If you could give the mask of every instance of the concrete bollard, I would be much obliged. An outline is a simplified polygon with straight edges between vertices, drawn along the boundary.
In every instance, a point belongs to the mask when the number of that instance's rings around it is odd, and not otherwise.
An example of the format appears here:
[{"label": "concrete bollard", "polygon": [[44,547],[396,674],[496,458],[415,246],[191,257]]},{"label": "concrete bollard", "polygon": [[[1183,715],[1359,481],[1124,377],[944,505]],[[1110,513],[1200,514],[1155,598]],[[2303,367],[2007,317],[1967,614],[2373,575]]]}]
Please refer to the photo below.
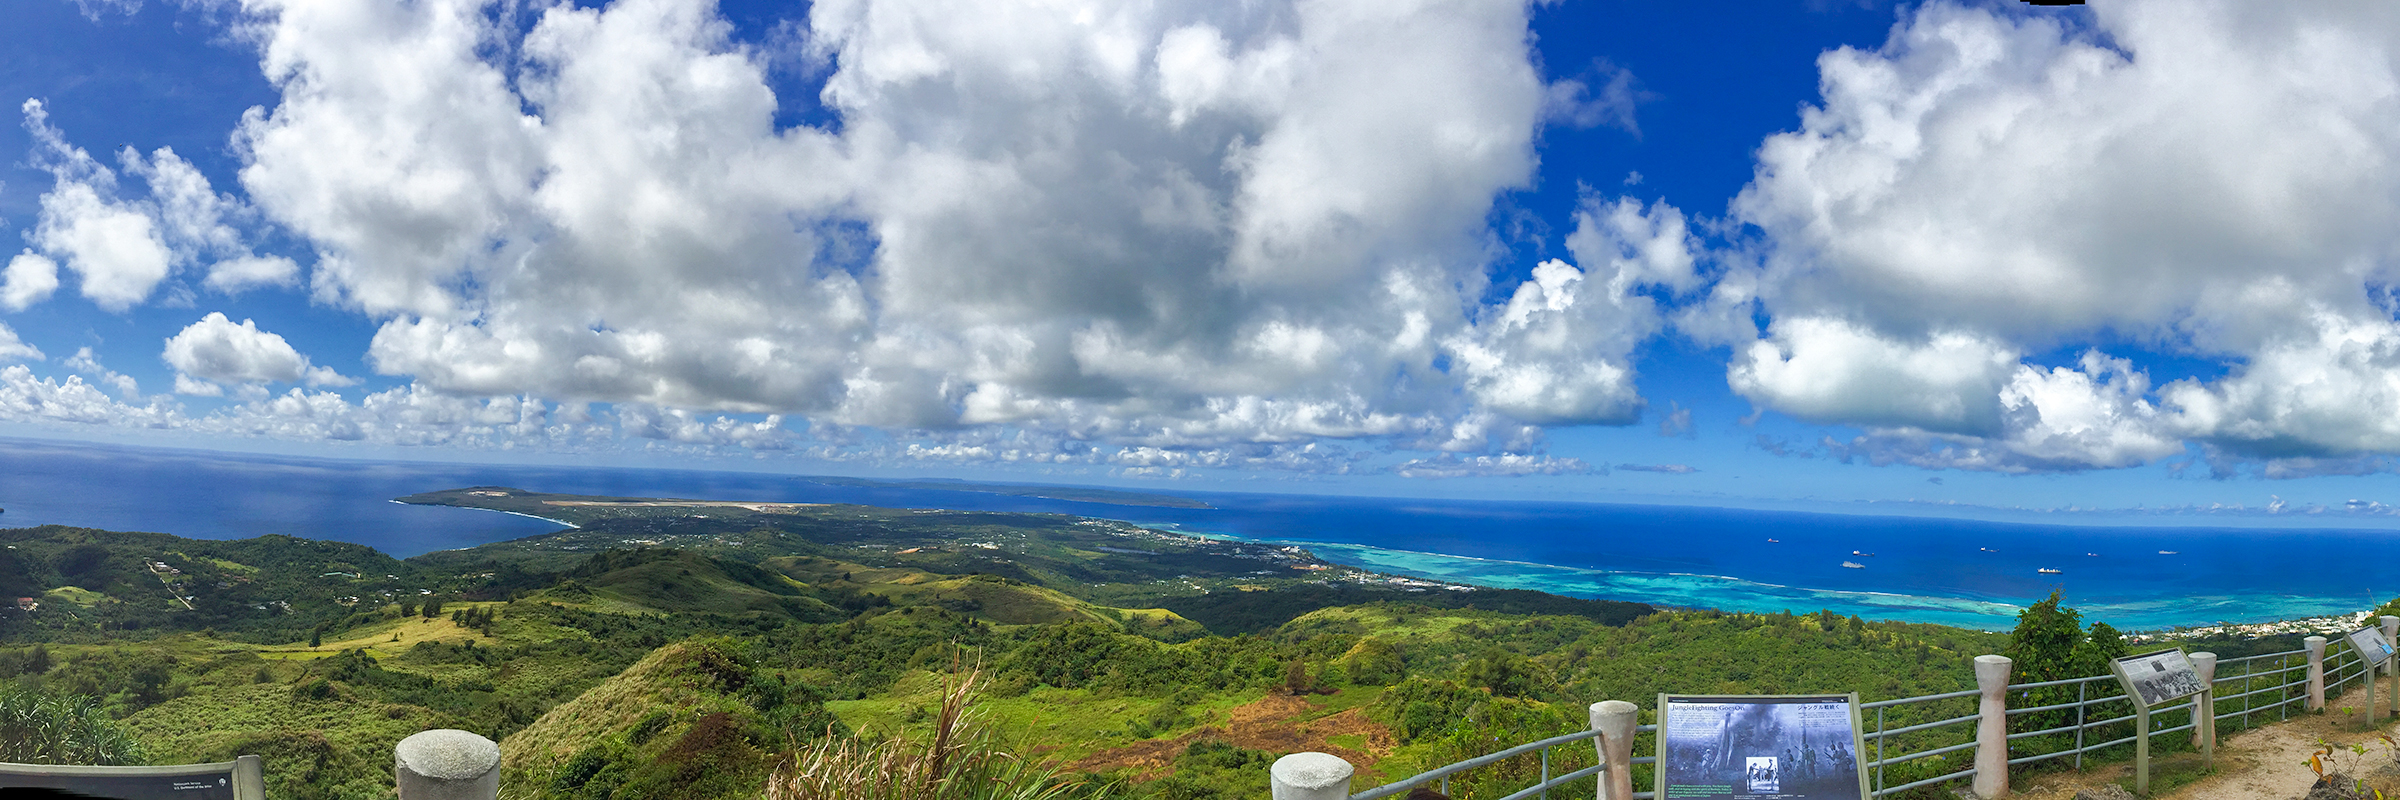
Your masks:
[{"label": "concrete bollard", "polygon": [[2007,796],[2009,789],[2006,710],[2008,681],[2013,661],[2007,657],[1996,655],[1981,655],[1974,658],[1974,670],[1981,697],[1977,730],[1977,743],[1974,760],[1976,771],[1972,781],[1972,791],[1983,800],[1998,800]]},{"label": "concrete bollard", "polygon": [[2307,678],[2305,708],[2310,711],[2323,711],[2326,706],[2326,685],[2324,663],[2327,640],[2324,636],[2309,636],[2303,639],[2308,661],[2306,674]]},{"label": "concrete bollard", "polygon": [[494,800],[498,797],[500,750],[491,740],[472,732],[449,729],[421,731],[404,739],[394,748],[398,800]]},{"label": "concrete bollard", "polygon": [[1271,765],[1270,771],[1272,800],[1347,800],[1354,767],[1340,757],[1318,752],[1301,752],[1283,756]]},{"label": "concrete bollard", "polygon": [[2188,655],[2203,690],[2193,698],[2193,741],[2203,758],[2205,764],[2213,763],[2213,747],[2216,739],[2213,688],[2218,658],[2213,652],[2195,652]]},{"label": "concrete bollard", "polygon": [[1633,740],[1638,726],[1638,707],[1631,702],[1612,700],[1593,703],[1588,708],[1590,727],[1601,734],[1595,742],[1600,762],[1606,765],[1602,778],[1598,783],[1597,800],[1633,800],[1631,768]]}]

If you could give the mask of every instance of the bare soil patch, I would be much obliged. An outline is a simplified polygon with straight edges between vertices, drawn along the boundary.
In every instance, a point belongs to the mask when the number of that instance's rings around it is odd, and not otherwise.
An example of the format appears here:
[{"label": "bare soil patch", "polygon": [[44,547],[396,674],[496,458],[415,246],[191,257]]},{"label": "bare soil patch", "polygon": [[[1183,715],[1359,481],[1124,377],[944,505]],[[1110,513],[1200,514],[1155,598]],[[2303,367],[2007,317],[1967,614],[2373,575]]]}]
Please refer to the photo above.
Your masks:
[{"label": "bare soil patch", "polygon": [[760,513],[788,513],[799,509],[823,507],[828,504],[816,503],[783,503],[724,501],[670,501],[666,500],[614,501],[547,500],[543,504],[555,506],[616,507],[676,507],[705,508],[738,508]]},{"label": "bare soil patch", "polygon": [[[1329,753],[1359,766],[1360,780],[1379,779],[1373,765],[1392,750],[1397,743],[1388,729],[1367,719],[1359,707],[1314,719],[1302,720],[1318,708],[1305,697],[1273,694],[1231,710],[1227,725],[1204,727],[1170,739],[1154,739],[1097,752],[1068,765],[1070,770],[1083,771],[1133,770],[1139,780],[1155,780],[1169,773],[1173,760],[1192,744],[1203,739],[1219,739],[1242,748],[1277,753],[1311,751]],[[1329,736],[1357,735],[1365,740],[1365,750],[1331,744]]]}]

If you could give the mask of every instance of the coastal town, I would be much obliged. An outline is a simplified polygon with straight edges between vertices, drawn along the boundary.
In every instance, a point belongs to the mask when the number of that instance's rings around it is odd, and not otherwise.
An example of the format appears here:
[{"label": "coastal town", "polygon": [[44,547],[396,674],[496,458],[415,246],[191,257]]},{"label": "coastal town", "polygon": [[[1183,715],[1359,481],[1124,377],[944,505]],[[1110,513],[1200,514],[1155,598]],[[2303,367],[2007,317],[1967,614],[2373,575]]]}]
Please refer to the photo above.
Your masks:
[{"label": "coastal town", "polygon": [[2258,623],[2222,623],[2208,626],[2180,627],[2164,631],[2145,632],[2126,635],[2125,640],[2130,643],[2172,642],[2192,639],[2231,638],[2250,639],[2282,635],[2321,635],[2332,637],[2366,626],[2374,615],[2373,611],[2361,611],[2353,614],[2323,616]]}]

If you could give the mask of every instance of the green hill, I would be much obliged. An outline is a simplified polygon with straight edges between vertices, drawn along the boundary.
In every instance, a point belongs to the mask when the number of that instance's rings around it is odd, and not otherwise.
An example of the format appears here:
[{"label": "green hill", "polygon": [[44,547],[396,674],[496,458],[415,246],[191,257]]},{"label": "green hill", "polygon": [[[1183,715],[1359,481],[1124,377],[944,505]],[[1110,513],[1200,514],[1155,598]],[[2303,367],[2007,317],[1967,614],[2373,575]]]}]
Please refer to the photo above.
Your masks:
[{"label": "green hill", "polygon": [[242,540],[197,540],[156,533],[118,532],[60,526],[0,530],[0,598],[35,597],[50,605],[52,612],[0,617],[0,636],[15,638],[117,638],[142,631],[211,630],[220,636],[259,643],[300,639],[322,621],[349,613],[357,605],[376,606],[436,588],[449,589],[457,582],[361,545],[272,535]]},{"label": "green hill", "polygon": [[702,639],[665,645],[621,673],[551,709],[521,731],[503,740],[504,795],[574,798],[738,796],[755,792],[777,754],[811,739],[843,732],[810,689],[787,683],[780,673],[758,668],[739,642],[727,639]]},{"label": "green hill", "polygon": [[865,594],[897,606],[932,606],[1003,625],[1050,624],[1082,621],[1112,624],[1156,639],[1186,639],[1206,633],[1202,627],[1174,612],[1164,608],[1118,608],[1089,602],[1058,590],[992,574],[953,576],[910,568],[879,568],[828,558],[799,556],[774,558],[760,564],[799,581],[813,583],[833,592]]},{"label": "green hill", "polygon": [[659,549],[642,549],[599,553],[564,574],[560,583],[541,592],[540,597],[573,603],[589,604],[614,610],[661,613],[772,614],[808,621],[829,621],[844,618],[844,613],[811,594],[809,587],[760,566],[687,551]]}]

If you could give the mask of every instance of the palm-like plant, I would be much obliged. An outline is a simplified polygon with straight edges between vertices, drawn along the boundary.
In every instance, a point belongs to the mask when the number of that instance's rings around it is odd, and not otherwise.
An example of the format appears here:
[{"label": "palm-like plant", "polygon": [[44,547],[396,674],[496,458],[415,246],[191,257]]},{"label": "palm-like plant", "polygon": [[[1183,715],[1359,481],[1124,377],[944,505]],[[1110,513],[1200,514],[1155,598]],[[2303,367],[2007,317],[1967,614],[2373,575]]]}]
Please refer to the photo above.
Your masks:
[{"label": "palm-like plant", "polygon": [[147,760],[141,744],[103,713],[92,698],[79,695],[57,695],[19,688],[0,688],[0,762],[50,764],[103,765],[140,765]]},{"label": "palm-like plant", "polygon": [[1056,767],[1009,753],[973,711],[972,697],[981,672],[972,671],[946,686],[942,707],[930,742],[917,743],[900,736],[873,742],[847,736],[825,740],[800,751],[769,779],[767,797],[771,800],[1064,800],[1078,785],[1060,776]]}]

